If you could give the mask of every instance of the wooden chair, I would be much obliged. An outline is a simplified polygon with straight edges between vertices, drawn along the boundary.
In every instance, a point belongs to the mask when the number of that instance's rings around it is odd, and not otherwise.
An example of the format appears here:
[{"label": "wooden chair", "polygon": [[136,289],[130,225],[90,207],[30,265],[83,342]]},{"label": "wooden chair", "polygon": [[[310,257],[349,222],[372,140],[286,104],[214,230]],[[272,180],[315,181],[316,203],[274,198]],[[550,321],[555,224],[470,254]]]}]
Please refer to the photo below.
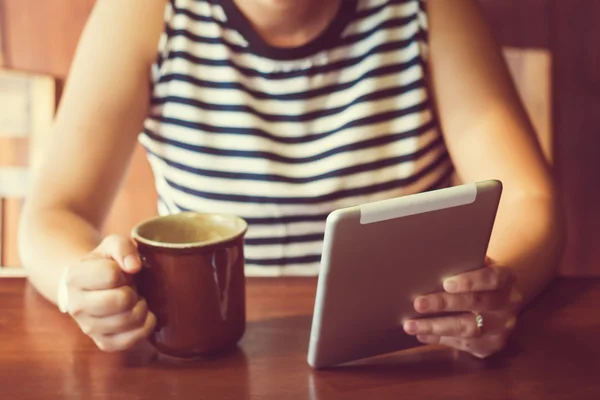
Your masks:
[{"label": "wooden chair", "polygon": [[550,51],[543,49],[504,48],[504,53],[506,61],[521,98],[535,130],[542,150],[547,161],[552,165],[553,159],[552,105],[552,57]]},{"label": "wooden chair", "polygon": [[55,109],[55,82],[50,76],[32,75],[0,70],[0,276],[23,276],[23,270],[19,268],[19,261],[17,247],[17,231],[21,206],[25,196],[31,169],[36,167],[40,159],[39,153],[45,146],[45,142],[50,139],[49,130]]}]

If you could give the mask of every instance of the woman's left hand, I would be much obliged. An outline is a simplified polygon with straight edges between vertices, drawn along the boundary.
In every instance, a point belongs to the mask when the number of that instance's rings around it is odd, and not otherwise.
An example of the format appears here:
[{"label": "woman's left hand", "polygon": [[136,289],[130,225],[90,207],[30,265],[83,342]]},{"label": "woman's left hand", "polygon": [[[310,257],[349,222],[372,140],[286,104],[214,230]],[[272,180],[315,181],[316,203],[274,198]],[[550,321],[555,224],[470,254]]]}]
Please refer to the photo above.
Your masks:
[{"label": "woman's left hand", "polygon": [[[518,305],[521,297],[516,289],[514,274],[510,269],[493,263],[490,259],[486,259],[486,267],[455,276],[446,280],[443,285],[445,291],[418,297],[414,302],[414,307],[417,312],[424,315],[448,312],[465,312],[459,315],[440,317],[422,318],[405,321],[403,326],[406,333],[416,336],[419,341],[425,344],[440,344],[470,353],[478,358],[485,358],[502,350],[515,327]],[[481,328],[477,323],[477,315],[481,316]]]}]

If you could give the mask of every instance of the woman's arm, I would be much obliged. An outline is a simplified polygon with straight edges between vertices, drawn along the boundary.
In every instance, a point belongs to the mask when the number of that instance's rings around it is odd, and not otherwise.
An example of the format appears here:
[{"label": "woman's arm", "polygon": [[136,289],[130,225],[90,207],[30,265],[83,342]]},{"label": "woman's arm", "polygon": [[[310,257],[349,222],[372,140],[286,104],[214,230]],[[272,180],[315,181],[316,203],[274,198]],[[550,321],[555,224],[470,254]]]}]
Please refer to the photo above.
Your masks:
[{"label": "woman's arm", "polygon": [[431,85],[440,122],[450,154],[460,178],[468,182],[496,179],[503,181],[504,189],[488,251],[487,267],[450,278],[444,282],[444,292],[422,296],[415,300],[414,309],[423,315],[444,312],[464,312],[455,316],[437,317],[405,321],[404,329],[424,343],[446,345],[483,358],[495,353],[504,347],[514,327],[518,313],[553,277],[562,249],[562,225],[554,187],[531,126],[516,93],[501,53],[484,21],[475,0],[428,0]]},{"label": "woman's arm", "polygon": [[517,95],[500,52],[475,0],[429,0],[430,44],[432,85],[441,124],[449,151],[461,179],[470,182],[496,178],[503,182],[504,189],[488,253],[493,260],[512,269],[517,278],[517,285],[523,297],[523,305],[530,301],[552,278],[562,247],[562,232],[556,195],[548,169],[535,138],[535,134]]},{"label": "woman's arm", "polygon": [[149,95],[149,71],[156,54],[158,40],[162,29],[165,0],[99,0],[96,5],[82,36],[53,128],[50,148],[46,149],[41,168],[37,171],[23,214],[19,241],[21,257],[35,287],[48,299],[55,302],[59,275],[66,266],[72,264],[94,249],[100,242],[100,229],[125,171],[146,114]]}]

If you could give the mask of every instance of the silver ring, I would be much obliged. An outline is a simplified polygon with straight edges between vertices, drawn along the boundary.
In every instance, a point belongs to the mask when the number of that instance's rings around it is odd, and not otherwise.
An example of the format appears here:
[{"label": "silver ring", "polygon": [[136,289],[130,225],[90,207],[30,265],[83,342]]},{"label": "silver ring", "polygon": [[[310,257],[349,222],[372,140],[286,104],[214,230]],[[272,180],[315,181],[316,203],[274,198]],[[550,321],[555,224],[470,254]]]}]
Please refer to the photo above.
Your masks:
[{"label": "silver ring", "polygon": [[475,313],[475,319],[478,330],[479,328],[480,333],[483,329],[484,322],[483,317],[481,314],[477,313]]}]

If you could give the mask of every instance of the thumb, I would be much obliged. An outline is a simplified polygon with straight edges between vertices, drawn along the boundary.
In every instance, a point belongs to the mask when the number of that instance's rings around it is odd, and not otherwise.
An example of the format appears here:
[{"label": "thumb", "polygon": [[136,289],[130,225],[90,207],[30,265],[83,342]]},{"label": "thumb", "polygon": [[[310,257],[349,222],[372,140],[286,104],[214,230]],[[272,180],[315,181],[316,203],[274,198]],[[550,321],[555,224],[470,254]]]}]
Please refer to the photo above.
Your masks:
[{"label": "thumb", "polygon": [[135,244],[128,238],[118,235],[109,235],[100,243],[95,252],[105,257],[113,259],[126,273],[133,274],[137,273],[141,268],[142,264]]}]

